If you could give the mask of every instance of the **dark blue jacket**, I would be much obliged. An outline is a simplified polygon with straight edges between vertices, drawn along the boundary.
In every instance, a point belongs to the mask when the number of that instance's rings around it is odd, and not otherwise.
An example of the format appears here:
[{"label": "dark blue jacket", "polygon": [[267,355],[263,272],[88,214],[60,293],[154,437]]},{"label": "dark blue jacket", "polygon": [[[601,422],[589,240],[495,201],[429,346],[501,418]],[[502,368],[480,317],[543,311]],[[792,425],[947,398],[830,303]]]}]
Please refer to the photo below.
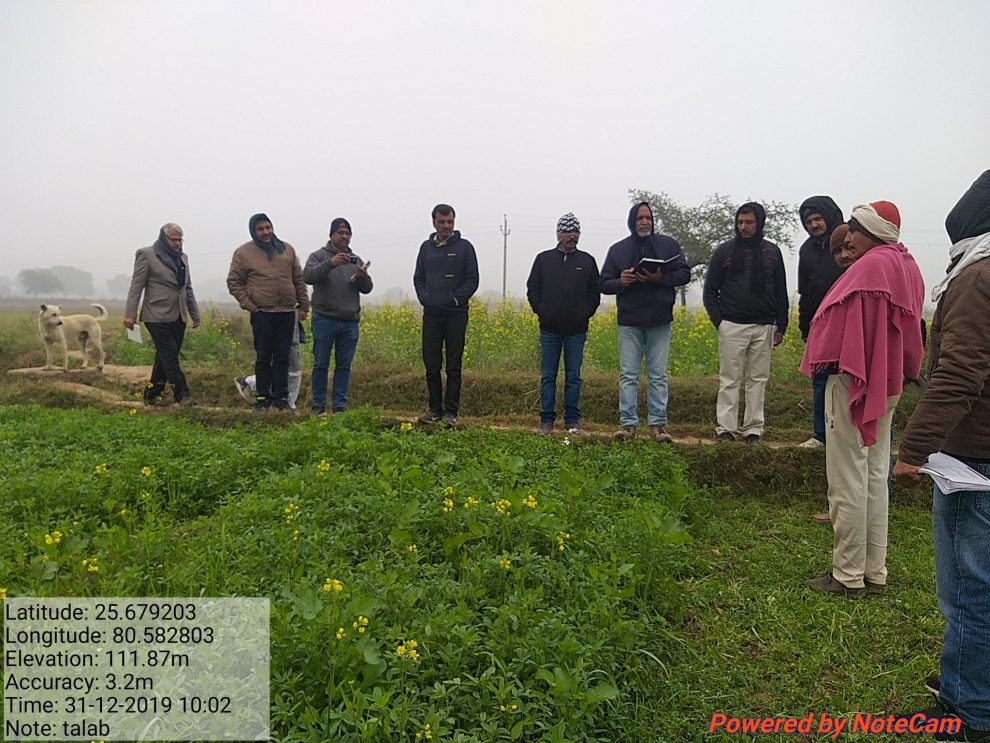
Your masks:
[{"label": "dark blue jacket", "polygon": [[446,241],[439,245],[435,242],[435,233],[421,244],[415,267],[413,281],[418,300],[423,307],[426,314],[467,314],[468,302],[479,286],[479,277],[476,253],[471,243],[461,237],[459,231],[454,231]]},{"label": "dark blue jacket", "polygon": [[[691,277],[689,268],[679,243],[671,237],[653,233],[642,239],[635,232],[635,217],[641,205],[650,206],[645,201],[634,205],[630,211],[628,222],[631,235],[610,247],[601,271],[601,293],[616,295],[618,325],[649,327],[670,323],[673,318],[673,307],[675,300],[675,288],[688,283]],[[661,268],[660,283],[637,282],[625,288],[621,287],[619,276],[623,270],[636,266],[643,257],[673,260]]]}]

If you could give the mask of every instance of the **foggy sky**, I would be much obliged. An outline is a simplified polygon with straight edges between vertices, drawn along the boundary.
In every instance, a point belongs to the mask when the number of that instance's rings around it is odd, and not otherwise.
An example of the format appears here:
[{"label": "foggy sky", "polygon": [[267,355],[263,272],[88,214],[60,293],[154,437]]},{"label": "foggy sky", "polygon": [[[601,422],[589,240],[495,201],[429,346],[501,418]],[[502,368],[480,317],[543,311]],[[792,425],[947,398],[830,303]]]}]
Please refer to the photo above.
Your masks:
[{"label": "foggy sky", "polygon": [[[628,188],[666,192],[685,205],[697,205],[708,193],[798,203],[811,194],[831,194],[848,215],[854,203],[886,198],[900,206],[903,241],[920,262],[929,288],[944,273],[947,246],[943,217],[971,182],[990,165],[989,2],[968,2],[538,2],[341,2],[0,0],[0,187],[6,228],[0,274],[13,278],[23,268],[68,264],[93,272],[98,294],[106,294],[106,278],[131,271],[135,249],[152,243],[162,222],[182,224],[198,294],[227,299],[223,285],[233,248],[248,240],[248,216],[263,210],[304,259],[326,241],[330,219],[345,215],[354,227],[353,250],[371,261],[377,294],[397,285],[409,292],[417,247],[432,231],[429,212],[438,201],[456,206],[457,226],[478,250],[482,290],[502,288],[502,214],[509,215],[509,292],[521,297],[534,254],[554,246],[557,217],[572,210],[582,222],[581,246],[601,262],[609,245],[627,234]],[[797,254],[789,257],[792,293]]]}]

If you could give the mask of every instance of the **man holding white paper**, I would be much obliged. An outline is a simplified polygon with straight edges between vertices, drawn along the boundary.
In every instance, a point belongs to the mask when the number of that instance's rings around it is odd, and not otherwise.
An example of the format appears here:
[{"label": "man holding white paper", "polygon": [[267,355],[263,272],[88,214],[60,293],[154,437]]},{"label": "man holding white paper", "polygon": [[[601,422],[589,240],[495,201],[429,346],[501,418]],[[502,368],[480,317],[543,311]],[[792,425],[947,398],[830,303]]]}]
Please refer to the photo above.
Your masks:
[{"label": "man holding white paper", "polygon": [[[990,475],[990,182],[989,169],[974,182],[946,218],[946,228],[952,243],[947,277],[933,289],[933,301],[938,302],[929,333],[930,371],[928,386],[904,432],[893,473],[900,481],[920,481],[918,470],[932,454],[942,451],[985,475]],[[933,497],[933,535],[938,603],[946,622],[939,677],[926,680],[926,685],[937,693],[945,712],[957,715],[964,722],[963,737],[935,739],[990,740],[990,492],[968,489],[946,494],[936,484]]]}]

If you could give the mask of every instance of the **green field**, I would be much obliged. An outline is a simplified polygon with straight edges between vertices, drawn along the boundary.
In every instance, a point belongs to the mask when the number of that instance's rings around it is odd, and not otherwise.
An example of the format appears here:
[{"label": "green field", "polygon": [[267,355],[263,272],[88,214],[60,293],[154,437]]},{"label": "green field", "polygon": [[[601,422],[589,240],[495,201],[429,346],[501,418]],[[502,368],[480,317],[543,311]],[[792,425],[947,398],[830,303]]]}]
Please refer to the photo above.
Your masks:
[{"label": "green field", "polygon": [[[177,409],[122,408],[136,391],[89,373],[3,376],[0,433],[7,455],[0,464],[0,586],[7,595],[269,596],[272,603],[272,738],[287,741],[553,741],[702,741],[712,713],[769,716],[883,714],[928,706],[920,680],[936,668],[942,626],[933,591],[929,498],[925,488],[892,491],[889,589],[883,597],[854,601],[809,592],[802,581],[828,568],[832,531],[810,521],[824,503],[824,456],[797,447],[616,444],[607,439],[533,436],[535,402],[523,393],[538,386],[534,326],[525,313],[505,309],[473,314],[463,430],[430,432],[401,423],[423,405],[416,318],[408,307],[366,313],[354,375],[357,410],[327,419],[249,414],[229,381],[250,364],[244,318],[215,312],[191,338],[186,361],[200,407]],[[716,383],[711,376],[714,334],[696,315],[678,318],[674,345],[684,364],[672,379],[673,430],[682,440],[709,435]],[[806,438],[808,385],[794,376],[798,348],[789,345],[777,353],[768,409],[769,438],[783,444]],[[611,431],[615,414],[614,328],[601,321],[589,342],[587,416],[591,430]],[[44,357],[29,314],[0,314],[2,367],[39,366]],[[114,327],[107,344],[113,361],[139,363],[146,348],[124,345]],[[98,400],[52,384],[65,377],[106,395]]]}]

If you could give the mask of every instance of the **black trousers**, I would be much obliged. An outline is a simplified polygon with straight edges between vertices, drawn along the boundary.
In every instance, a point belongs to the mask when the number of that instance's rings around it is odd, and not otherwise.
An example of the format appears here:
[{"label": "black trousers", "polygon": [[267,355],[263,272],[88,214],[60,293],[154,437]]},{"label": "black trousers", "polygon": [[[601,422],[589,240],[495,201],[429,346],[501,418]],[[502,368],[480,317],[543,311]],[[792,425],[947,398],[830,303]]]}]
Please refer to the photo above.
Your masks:
[{"label": "black trousers", "polygon": [[288,400],[288,378],[289,356],[296,320],[296,312],[270,312],[256,311],[251,314],[251,322],[256,353],[255,371],[256,381],[256,393],[259,398],[282,400]]},{"label": "black trousers", "polygon": [[156,352],[151,377],[151,382],[144,394],[145,399],[151,400],[161,396],[167,384],[172,384],[175,402],[179,402],[190,394],[185,376],[180,366],[180,355],[186,324],[182,319],[171,322],[146,322],[145,325],[153,341]]},{"label": "black trousers", "polygon": [[[467,312],[453,314],[423,314],[422,349],[429,399],[429,408],[435,414],[458,415],[461,384],[461,374],[462,362],[468,318]],[[446,397],[444,398],[441,377],[441,370],[444,359],[444,347],[446,351]]]}]

